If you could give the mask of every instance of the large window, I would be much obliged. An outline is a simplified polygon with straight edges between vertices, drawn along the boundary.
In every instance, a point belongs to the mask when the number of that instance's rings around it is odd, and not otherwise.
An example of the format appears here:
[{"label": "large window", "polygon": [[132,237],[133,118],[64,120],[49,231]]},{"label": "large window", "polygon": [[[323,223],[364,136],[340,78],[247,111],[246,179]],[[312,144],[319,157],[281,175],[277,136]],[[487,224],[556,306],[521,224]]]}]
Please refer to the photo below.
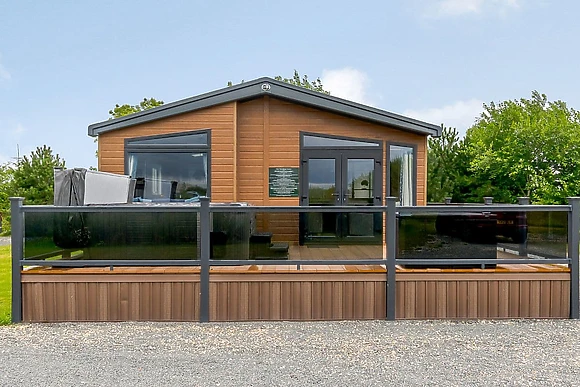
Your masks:
[{"label": "large window", "polygon": [[160,136],[156,136],[127,139],[125,144],[126,158],[126,173],[137,180],[136,194],[144,199],[161,200],[159,199],[195,200],[201,196],[209,196],[209,130],[189,132]]},{"label": "large window", "polygon": [[410,206],[415,204],[415,183],[416,179],[415,172],[415,162],[414,147],[397,145],[389,145],[389,161],[388,176],[389,186],[389,196],[396,197],[399,205]]}]

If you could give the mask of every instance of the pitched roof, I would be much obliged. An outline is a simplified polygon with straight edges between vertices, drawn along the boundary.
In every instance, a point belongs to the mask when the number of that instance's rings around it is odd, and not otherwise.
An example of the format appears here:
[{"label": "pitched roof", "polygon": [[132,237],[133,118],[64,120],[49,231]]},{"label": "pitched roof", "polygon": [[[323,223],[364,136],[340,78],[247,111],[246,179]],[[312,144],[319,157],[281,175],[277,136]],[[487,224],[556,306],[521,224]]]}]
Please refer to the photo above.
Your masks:
[{"label": "pitched roof", "polygon": [[442,127],[372,107],[310,90],[266,77],[257,79],[167,104],[151,109],[125,116],[89,125],[87,133],[91,136],[96,136],[102,133],[164,118],[229,102],[247,100],[268,95],[273,97],[355,118],[386,125],[407,131],[427,135],[440,136]]}]

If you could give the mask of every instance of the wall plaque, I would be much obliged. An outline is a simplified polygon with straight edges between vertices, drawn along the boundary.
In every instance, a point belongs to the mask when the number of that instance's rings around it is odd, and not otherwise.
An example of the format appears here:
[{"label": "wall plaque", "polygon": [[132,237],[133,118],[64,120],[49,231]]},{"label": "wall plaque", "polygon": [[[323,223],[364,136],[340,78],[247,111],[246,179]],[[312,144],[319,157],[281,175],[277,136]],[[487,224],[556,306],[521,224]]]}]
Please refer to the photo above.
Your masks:
[{"label": "wall plaque", "polygon": [[299,168],[279,167],[271,167],[269,170],[269,197],[298,197],[299,195],[298,189],[299,181]]}]

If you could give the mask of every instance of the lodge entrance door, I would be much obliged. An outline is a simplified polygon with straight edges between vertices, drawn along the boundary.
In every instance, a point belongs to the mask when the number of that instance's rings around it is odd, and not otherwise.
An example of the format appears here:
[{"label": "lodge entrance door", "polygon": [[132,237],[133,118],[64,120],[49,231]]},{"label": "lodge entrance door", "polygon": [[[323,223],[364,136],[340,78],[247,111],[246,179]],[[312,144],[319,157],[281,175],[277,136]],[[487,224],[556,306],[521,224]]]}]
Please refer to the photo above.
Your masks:
[{"label": "lodge entrance door", "polygon": [[[301,205],[326,207],[333,206],[371,206],[382,205],[382,149],[330,149],[324,150],[303,150],[301,174]],[[382,242],[382,217],[380,213],[360,213],[314,212],[301,215],[301,242],[306,243],[333,244],[376,240]]]}]

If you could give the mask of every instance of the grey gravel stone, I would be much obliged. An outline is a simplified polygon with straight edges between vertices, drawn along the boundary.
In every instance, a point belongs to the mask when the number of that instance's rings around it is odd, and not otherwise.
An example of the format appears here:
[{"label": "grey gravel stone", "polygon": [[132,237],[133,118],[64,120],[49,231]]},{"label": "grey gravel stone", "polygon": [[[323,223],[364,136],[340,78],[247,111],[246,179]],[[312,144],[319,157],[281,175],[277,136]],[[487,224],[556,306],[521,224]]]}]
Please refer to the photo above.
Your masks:
[{"label": "grey gravel stone", "polygon": [[99,323],[23,324],[0,327],[0,385],[53,386],[71,385],[122,386],[186,385],[213,386],[298,386],[311,385],[344,386],[429,385],[464,386],[514,386],[529,385],[580,386],[580,322],[569,320],[449,321],[290,322],[222,323]]},{"label": "grey gravel stone", "polygon": [[9,245],[11,244],[11,238],[9,237],[4,237],[0,236],[0,246]]}]

